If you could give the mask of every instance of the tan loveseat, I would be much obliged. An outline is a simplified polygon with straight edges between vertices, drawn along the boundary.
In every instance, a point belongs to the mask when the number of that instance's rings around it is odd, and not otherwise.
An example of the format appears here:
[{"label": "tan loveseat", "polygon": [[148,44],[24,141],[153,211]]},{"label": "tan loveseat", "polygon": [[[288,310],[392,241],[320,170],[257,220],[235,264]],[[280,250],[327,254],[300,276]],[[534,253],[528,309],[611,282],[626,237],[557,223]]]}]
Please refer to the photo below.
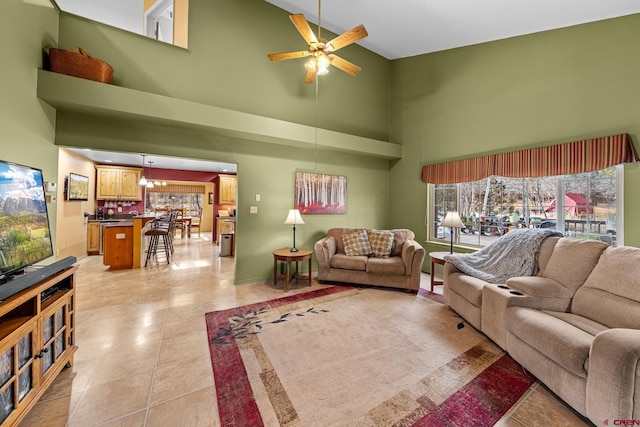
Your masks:
[{"label": "tan loveseat", "polygon": [[[534,276],[509,278],[504,284],[484,283],[477,298],[478,280],[465,275],[450,264],[445,264],[444,283],[445,299],[453,309],[465,318],[471,317],[474,325],[503,348],[516,360],[576,410],[597,425],[613,424],[615,420],[639,420],[640,414],[640,249],[628,247],[611,247],[601,242],[564,238],[549,237],[544,241],[538,254],[539,272]],[[464,291],[464,285],[475,291]]]},{"label": "tan loveseat", "polygon": [[334,228],[329,230],[326,236],[315,243],[315,250],[318,268],[318,279],[319,283],[330,282],[338,282],[390,287],[404,289],[417,293],[420,286],[420,277],[425,254],[424,248],[414,240],[415,235],[411,230],[405,229],[382,230],[382,233],[392,233],[392,240],[389,256],[385,257],[369,255],[346,255],[343,236],[356,232],[362,232],[381,231],[375,230],[344,228]]}]

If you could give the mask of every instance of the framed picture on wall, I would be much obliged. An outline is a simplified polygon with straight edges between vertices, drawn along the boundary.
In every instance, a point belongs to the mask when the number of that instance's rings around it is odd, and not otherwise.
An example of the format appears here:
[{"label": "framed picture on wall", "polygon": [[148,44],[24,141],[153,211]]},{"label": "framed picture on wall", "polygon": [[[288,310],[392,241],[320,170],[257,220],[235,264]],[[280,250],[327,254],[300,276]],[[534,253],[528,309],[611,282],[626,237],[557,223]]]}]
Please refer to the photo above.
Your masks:
[{"label": "framed picture on wall", "polygon": [[346,214],[347,180],[346,176],[322,174],[302,172],[295,172],[294,200],[294,208],[299,209],[300,213],[304,215],[317,214]]},{"label": "framed picture on wall", "polygon": [[88,201],[89,177],[73,173],[70,173],[66,179],[65,186],[65,197],[67,201]]},{"label": "framed picture on wall", "polygon": [[208,195],[208,204],[212,205],[213,203],[213,192],[209,192]]}]

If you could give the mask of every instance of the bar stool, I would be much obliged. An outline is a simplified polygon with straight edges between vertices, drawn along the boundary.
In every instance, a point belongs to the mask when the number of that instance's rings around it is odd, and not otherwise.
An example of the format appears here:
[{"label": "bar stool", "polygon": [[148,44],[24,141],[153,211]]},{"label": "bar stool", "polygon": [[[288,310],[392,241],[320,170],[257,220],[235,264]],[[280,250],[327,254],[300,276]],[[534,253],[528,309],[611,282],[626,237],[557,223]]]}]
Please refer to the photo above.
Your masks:
[{"label": "bar stool", "polygon": [[157,255],[159,251],[163,251],[166,257],[167,263],[170,264],[171,256],[174,252],[173,245],[173,235],[177,214],[172,211],[168,217],[163,217],[153,221],[149,230],[145,232],[145,236],[149,236],[149,245],[146,253],[145,268],[152,256],[157,260]]}]

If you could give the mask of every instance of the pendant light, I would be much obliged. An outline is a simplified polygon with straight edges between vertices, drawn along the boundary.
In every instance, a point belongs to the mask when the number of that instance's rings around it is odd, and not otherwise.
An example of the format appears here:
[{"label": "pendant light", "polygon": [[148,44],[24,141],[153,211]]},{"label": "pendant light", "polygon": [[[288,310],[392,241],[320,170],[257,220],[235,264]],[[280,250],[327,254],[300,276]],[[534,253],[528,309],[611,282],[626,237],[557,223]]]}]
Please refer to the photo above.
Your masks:
[{"label": "pendant light", "polygon": [[142,172],[142,176],[139,181],[139,185],[144,186],[146,186],[148,181],[147,180],[145,177],[144,170],[145,159],[145,155],[142,155],[142,166],[143,170]]},{"label": "pendant light", "polygon": [[[146,187],[149,188],[153,188],[154,186],[154,184],[152,180],[150,178],[146,183]],[[152,163],[153,163],[152,161],[148,161],[150,168],[150,177],[151,175]]]}]

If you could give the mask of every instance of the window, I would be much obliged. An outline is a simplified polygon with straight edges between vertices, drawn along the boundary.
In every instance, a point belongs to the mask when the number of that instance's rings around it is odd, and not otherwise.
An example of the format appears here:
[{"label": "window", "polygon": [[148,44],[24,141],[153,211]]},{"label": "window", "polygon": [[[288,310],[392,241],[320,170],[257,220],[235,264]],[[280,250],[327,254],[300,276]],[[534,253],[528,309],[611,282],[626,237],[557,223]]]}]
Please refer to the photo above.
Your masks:
[{"label": "window", "polygon": [[188,216],[198,216],[203,206],[203,200],[205,191],[205,187],[201,185],[170,184],[171,183],[165,186],[155,186],[146,192],[146,206],[149,211],[153,212],[157,209],[174,209],[185,208]]},{"label": "window", "polygon": [[540,227],[557,229],[568,236],[586,239],[597,239],[613,245],[622,245],[622,180],[623,168],[621,165],[591,172],[553,177],[527,178],[509,178],[493,176],[478,181],[455,184],[430,184],[431,220],[429,234],[432,241],[449,242],[450,230],[440,226],[447,211],[458,211],[466,228],[456,231],[455,240],[458,244],[480,247],[485,246],[504,234],[515,229]]}]

